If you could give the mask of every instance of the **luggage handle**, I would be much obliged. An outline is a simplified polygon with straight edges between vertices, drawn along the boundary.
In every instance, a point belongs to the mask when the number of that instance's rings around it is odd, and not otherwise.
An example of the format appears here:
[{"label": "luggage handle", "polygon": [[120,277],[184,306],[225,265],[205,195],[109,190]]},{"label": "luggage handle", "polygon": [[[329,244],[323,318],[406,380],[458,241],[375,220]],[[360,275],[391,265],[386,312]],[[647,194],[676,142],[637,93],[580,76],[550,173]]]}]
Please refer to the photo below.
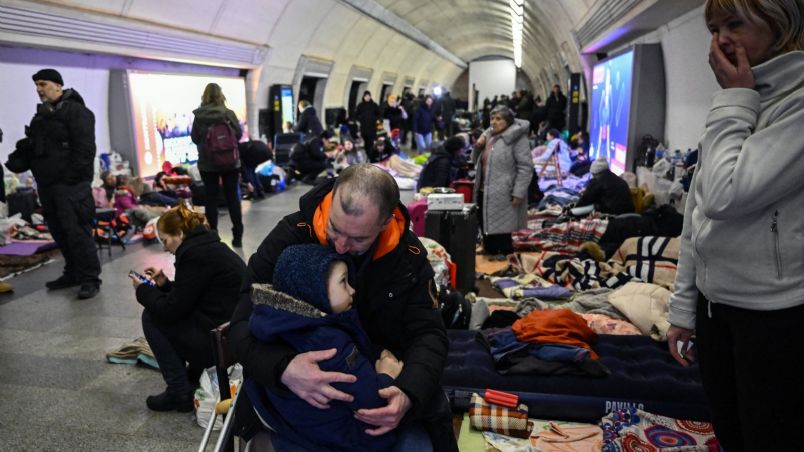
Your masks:
[{"label": "luggage handle", "polygon": [[497,405],[514,408],[518,407],[518,395],[501,391],[490,389],[486,389],[484,394],[484,398],[486,402]]}]

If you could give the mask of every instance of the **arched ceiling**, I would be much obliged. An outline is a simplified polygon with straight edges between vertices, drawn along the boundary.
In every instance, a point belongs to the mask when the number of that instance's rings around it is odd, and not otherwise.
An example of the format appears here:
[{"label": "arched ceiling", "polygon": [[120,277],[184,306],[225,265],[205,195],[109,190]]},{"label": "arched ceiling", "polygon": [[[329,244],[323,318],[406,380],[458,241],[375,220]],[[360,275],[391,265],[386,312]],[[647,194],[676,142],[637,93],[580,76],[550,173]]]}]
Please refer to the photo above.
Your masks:
[{"label": "arched ceiling", "polygon": [[[352,64],[368,65],[377,72],[390,71],[449,84],[463,71],[462,67],[421,46],[382,23],[355,9],[348,2],[335,0],[175,0],[159,2],[148,0],[41,0],[34,3],[47,3],[102,13],[120,18],[168,26],[175,29],[270,46],[270,66],[293,67],[301,54]],[[382,7],[416,28],[430,39],[466,63],[478,58],[491,55],[513,58],[511,22],[509,0],[360,0],[366,8]],[[522,70],[534,81],[544,69],[550,74],[567,65],[573,70],[580,70],[579,57],[571,33],[594,0],[525,0]],[[573,54],[561,56],[559,50],[563,41]],[[435,73],[423,74],[425,68]],[[394,60],[389,66],[386,59]]]},{"label": "arched ceiling", "polygon": [[[511,19],[511,8],[508,0],[375,0],[382,6],[408,22],[459,58],[467,62],[487,55],[497,55],[513,58]],[[560,56],[561,42],[573,43],[563,48],[576,49],[571,32],[588,8],[590,1],[578,0],[525,0],[522,68],[532,80],[536,80],[540,71],[550,67],[561,68],[567,65],[574,71],[580,70],[578,54]]]}]

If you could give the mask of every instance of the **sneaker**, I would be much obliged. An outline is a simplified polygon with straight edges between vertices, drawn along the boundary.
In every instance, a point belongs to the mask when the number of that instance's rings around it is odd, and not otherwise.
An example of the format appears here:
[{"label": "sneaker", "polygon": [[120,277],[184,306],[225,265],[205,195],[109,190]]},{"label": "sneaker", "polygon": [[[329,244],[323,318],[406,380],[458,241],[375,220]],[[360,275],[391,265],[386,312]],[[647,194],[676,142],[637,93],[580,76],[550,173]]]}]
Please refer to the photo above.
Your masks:
[{"label": "sneaker", "polygon": [[78,299],[88,299],[92,298],[98,294],[99,290],[99,284],[94,282],[90,282],[86,283],[82,283],[78,293]]},{"label": "sneaker", "polygon": [[61,275],[58,279],[51,281],[46,282],[45,285],[48,289],[53,290],[61,289],[66,288],[77,286],[81,284],[80,282],[72,278],[65,275]]},{"label": "sneaker", "polygon": [[189,412],[194,411],[194,403],[192,394],[188,394],[185,396],[179,396],[166,391],[160,394],[147,397],[146,402],[147,407],[152,410],[162,412],[168,411]]}]

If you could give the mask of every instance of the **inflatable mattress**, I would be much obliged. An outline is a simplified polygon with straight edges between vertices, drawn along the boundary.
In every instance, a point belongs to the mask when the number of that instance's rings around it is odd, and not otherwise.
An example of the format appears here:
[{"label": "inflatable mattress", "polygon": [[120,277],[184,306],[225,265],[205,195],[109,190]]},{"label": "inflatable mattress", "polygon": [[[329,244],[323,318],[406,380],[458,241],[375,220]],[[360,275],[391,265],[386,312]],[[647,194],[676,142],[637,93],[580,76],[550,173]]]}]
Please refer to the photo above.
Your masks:
[{"label": "inflatable mattress", "polygon": [[449,330],[450,349],[442,383],[454,409],[463,411],[467,409],[472,392],[482,393],[487,388],[519,394],[520,403],[527,404],[530,417],[536,418],[585,422],[596,422],[610,411],[631,406],[650,412],[679,419],[710,421],[706,406],[697,365],[685,368],[673,360],[664,343],[658,343],[645,336],[627,336],[601,335],[594,348],[603,363],[612,373],[607,377],[519,375],[502,375],[495,370],[491,355],[477,338],[478,331]]}]

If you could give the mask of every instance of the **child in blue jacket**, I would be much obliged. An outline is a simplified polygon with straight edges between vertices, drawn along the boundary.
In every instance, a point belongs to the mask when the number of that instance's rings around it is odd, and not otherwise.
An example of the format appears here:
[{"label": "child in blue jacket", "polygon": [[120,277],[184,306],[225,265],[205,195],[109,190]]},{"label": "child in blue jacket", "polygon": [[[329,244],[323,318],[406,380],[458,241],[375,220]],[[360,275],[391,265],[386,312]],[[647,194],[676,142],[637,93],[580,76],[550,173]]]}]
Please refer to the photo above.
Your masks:
[{"label": "child in blue jacket", "polygon": [[296,349],[299,353],[334,348],[338,351],[333,358],[319,363],[322,371],[350,373],[357,377],[356,383],[333,383],[336,388],[353,396],[353,402],[331,401],[328,409],[316,408],[289,391],[281,393],[268,392],[252,380],[246,380],[245,388],[260,418],[278,433],[271,438],[278,452],[285,446],[290,450],[305,448],[313,450],[389,450],[397,439],[393,432],[378,437],[366,434],[365,430],[373,427],[354,418],[357,409],[384,407],[388,402],[379,396],[379,390],[392,385],[404,365],[389,352],[380,350],[372,344],[359,322],[358,313],[351,309],[353,290],[348,281],[349,265],[348,256],[343,256],[324,246],[309,244],[290,246],[284,250],[278,259],[274,273],[273,284],[253,284],[252,289],[253,312],[249,324],[252,334],[262,341],[271,342],[282,340]]}]

